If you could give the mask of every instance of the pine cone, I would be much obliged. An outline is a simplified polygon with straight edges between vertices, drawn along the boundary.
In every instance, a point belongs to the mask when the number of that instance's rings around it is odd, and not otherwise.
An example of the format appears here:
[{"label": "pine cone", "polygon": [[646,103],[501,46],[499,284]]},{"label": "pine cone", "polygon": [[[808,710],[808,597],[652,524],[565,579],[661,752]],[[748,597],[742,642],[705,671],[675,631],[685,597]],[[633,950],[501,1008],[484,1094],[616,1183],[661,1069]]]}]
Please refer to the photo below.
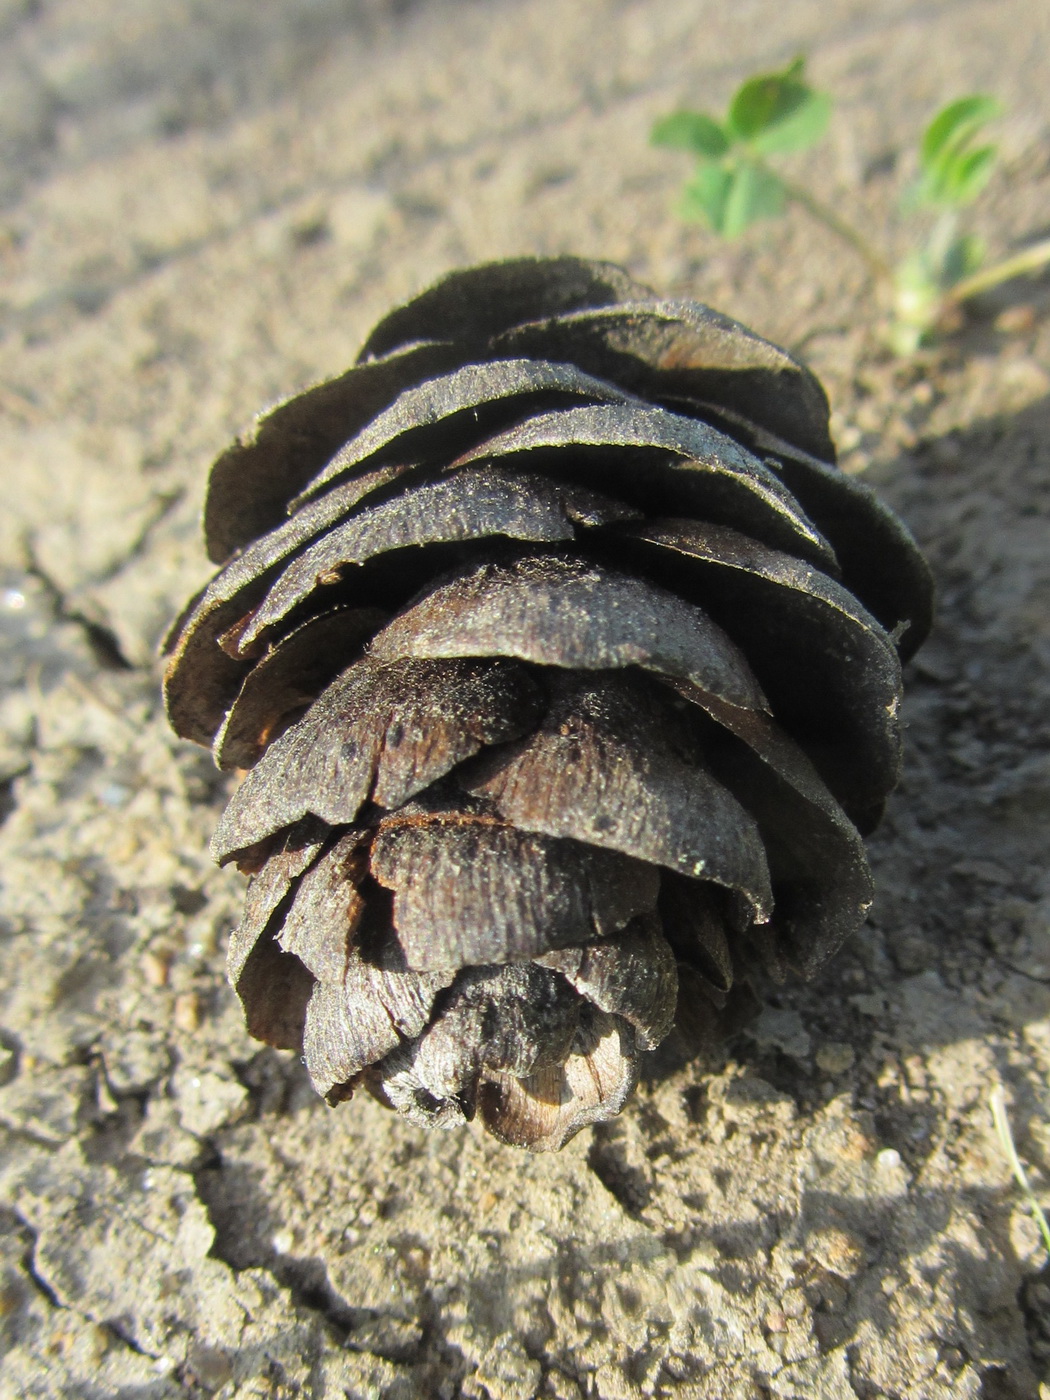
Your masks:
[{"label": "pine cone", "polygon": [[220,767],[249,770],[218,825],[213,854],[251,874],[243,921],[230,942],[229,973],[255,1037],[302,1053],[315,1087],[333,1105],[362,1087],[418,1124],[448,1126],[478,1115],[497,1138],[536,1149],[556,1149],[584,1125],[616,1114],[634,1085],[640,1059],[680,1017],[716,1022],[755,966],[809,977],[862,921],[873,891],[862,844],[899,772],[900,664],[927,632],[932,598],[927,570],[906,530],[863,484],[836,471],[822,387],[786,353],[700,304],[657,300],[614,266],[561,258],[506,262],[453,274],[378,324],[351,370],[276,407],[214,464],[206,507],[208,552],[223,567],[174,628],[166,687],[169,716],[178,734],[212,746]]}]

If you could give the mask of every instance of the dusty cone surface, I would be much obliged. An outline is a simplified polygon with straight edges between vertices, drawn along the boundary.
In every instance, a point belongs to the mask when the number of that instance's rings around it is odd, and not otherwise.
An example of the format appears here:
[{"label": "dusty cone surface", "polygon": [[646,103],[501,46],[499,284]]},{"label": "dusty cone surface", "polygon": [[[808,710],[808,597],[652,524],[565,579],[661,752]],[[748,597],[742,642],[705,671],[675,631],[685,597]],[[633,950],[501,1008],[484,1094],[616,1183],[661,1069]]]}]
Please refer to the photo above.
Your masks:
[{"label": "dusty cone surface", "polygon": [[351,370],[274,408],[214,464],[205,518],[209,554],[222,568],[173,629],[166,686],[169,717],[178,734],[212,746],[220,767],[249,770],[215,832],[214,855],[250,874],[244,917],[231,942],[228,972],[256,1037],[303,1054],[315,1088],[333,1104],[363,1088],[416,1123],[446,1128],[478,1116],[498,1139],[537,1150],[557,1149],[582,1127],[619,1112],[637,1079],[639,1061],[681,1016],[718,1022],[757,962],[776,978],[812,975],[863,920],[873,894],[863,843],[899,773],[900,660],[917,649],[930,625],[930,578],[908,532],[867,488],[835,469],[823,389],[790,355],[700,304],[662,301],[611,266],[566,258],[498,263],[453,274],[378,324]]}]

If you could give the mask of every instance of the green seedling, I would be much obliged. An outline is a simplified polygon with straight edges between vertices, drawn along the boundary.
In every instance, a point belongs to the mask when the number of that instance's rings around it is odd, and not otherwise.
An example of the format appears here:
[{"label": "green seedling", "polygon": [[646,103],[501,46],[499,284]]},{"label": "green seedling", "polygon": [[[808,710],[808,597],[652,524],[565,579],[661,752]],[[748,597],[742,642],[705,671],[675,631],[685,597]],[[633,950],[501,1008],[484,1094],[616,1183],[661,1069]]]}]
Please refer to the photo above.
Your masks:
[{"label": "green seedling", "polygon": [[810,148],[823,137],[831,117],[831,99],[806,83],[803,58],[797,58],[783,71],[751,77],[736,91],[722,120],[694,110],[678,110],[654,124],[652,143],[688,152],[697,160],[694,174],[683,190],[680,211],[686,219],[699,220],[725,238],[735,238],[758,220],[778,217],[789,203],[796,203],[850,245],[863,258],[875,280],[887,289],[892,306],[889,336],[896,353],[911,354],[949,319],[954,308],[1003,281],[1038,270],[1050,261],[1050,239],[992,266],[984,267],[985,251],[978,238],[959,229],[959,211],[978,197],[991,176],[998,155],[995,145],[982,141],[983,128],[1000,113],[998,103],[983,94],[963,97],[940,110],[923,133],[919,151],[920,176],[901,201],[911,216],[927,219],[926,233],[907,257],[895,267],[851,224],[769,160]]},{"label": "green seedling", "polygon": [[999,1085],[991,1092],[990,1103],[993,1120],[997,1135],[1009,1162],[1013,1173],[1039,1229],[1049,1260],[1050,1256],[1050,1224],[1034,1193],[1016,1149],[1008,1117],[1003,1089]]},{"label": "green seedling", "polygon": [[653,143],[685,150],[697,157],[696,173],[683,192],[681,210],[684,217],[704,220],[715,232],[732,239],[757,220],[778,216],[797,190],[769,166],[766,158],[806,149],[822,138],[831,115],[830,99],[808,87],[803,78],[804,61],[799,58],[781,73],[761,75],[747,81],[736,92],[722,123],[701,112],[681,110],[657,122],[652,133]]}]

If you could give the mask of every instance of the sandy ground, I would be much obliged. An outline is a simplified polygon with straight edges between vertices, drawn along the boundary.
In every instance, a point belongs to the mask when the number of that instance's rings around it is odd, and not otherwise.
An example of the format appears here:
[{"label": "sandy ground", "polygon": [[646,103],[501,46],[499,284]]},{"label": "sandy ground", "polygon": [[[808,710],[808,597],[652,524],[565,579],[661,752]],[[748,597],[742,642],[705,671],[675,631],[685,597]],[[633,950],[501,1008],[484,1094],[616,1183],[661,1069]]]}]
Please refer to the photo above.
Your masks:
[{"label": "sandy ground", "polygon": [[[1019,1144],[1041,1192],[1050,1171],[1050,883],[1046,863],[1050,785],[1050,295],[1031,285],[992,307],[956,341],[904,368],[880,356],[862,268],[800,213],[726,248],[670,213],[684,162],[646,146],[651,120],[682,101],[719,107],[743,74],[804,52],[840,107],[832,136],[797,169],[899,251],[896,205],[914,132],[939,102],[976,88],[1002,97],[1004,164],[975,219],[996,250],[1045,229],[1050,199],[1050,9],[1027,0],[697,0],[151,0],[5,0],[0,6],[0,457],[0,880],[0,1394],[13,1397],[467,1397],[471,1400],[654,1396],[861,1400],[1034,1400],[1050,1373],[1050,1292],[1035,1280],[1044,1258],[990,1127],[988,1093],[1005,1085]],[[909,676],[907,775],[872,846],[881,895],[869,925],[815,985],[782,989],[751,1031],[701,1065],[661,1060],[619,1121],[581,1134],[560,1156],[528,1158],[471,1132],[424,1135],[364,1101],[329,1110],[312,1096],[297,1062],[249,1041],[223,976],[224,941],[240,905],[239,877],[211,869],[204,849],[225,793],[207,755],[171,738],[158,705],[155,642],[178,605],[208,575],[197,524],[207,462],[261,404],[343,367],[378,314],[452,265],[514,253],[565,250],[616,259],[663,292],[699,296],[803,352],[828,382],[847,466],[881,485],[926,545],[941,587],[941,622]]]}]

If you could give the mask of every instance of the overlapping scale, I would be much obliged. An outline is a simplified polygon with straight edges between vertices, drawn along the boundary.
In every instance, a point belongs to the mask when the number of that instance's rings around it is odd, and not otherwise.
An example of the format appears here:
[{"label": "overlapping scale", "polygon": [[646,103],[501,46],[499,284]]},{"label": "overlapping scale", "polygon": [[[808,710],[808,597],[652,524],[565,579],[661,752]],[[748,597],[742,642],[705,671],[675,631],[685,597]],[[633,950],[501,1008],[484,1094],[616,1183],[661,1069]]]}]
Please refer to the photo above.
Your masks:
[{"label": "overlapping scale", "polygon": [[804,561],[766,547],[738,531],[687,520],[652,520],[610,531],[609,554],[637,562],[654,579],[704,608],[746,655],[780,725],[799,740],[855,823],[868,830],[876,824],[885,798],[896,782],[901,756],[900,717],[901,667],[890,637],[845,588]]}]

